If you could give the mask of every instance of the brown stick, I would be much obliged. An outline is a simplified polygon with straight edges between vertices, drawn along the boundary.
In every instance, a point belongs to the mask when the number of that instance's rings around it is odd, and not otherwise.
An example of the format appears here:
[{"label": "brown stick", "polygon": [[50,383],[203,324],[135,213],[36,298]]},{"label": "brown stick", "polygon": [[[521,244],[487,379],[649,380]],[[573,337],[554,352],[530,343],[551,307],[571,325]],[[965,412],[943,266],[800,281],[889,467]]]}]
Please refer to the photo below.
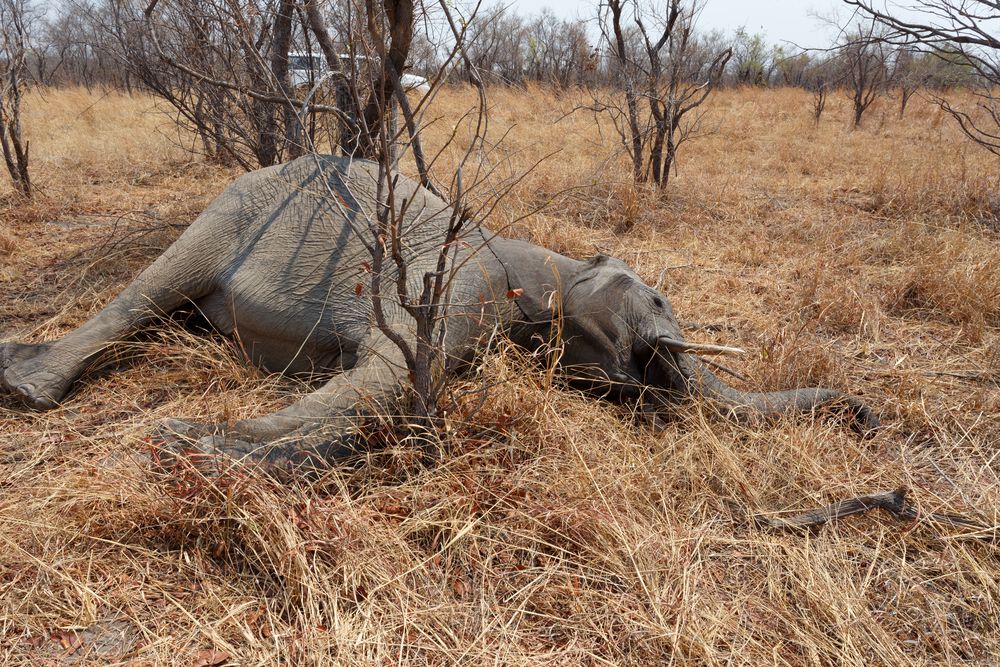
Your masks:
[{"label": "brown stick", "polygon": [[934,523],[939,523],[954,527],[972,528],[975,532],[962,534],[958,537],[995,541],[1000,537],[1000,527],[987,525],[956,515],[944,513],[932,513],[922,514],[915,508],[906,504],[907,489],[902,487],[894,491],[881,492],[859,496],[836,502],[828,506],[812,510],[789,517],[774,517],[756,514],[753,519],[758,526],[789,530],[799,530],[820,525],[857,514],[862,514],[874,509],[883,509],[898,519],[913,521],[920,519]]}]

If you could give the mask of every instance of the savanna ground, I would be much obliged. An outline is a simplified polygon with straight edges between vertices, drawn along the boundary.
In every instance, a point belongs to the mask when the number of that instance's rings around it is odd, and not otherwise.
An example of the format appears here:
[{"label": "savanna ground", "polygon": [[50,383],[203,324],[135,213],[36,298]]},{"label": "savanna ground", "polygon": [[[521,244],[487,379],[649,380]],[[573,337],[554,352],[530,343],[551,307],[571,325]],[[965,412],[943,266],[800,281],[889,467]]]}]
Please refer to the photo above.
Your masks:
[{"label": "savanna ground", "polygon": [[[1000,563],[996,544],[923,519],[907,524],[875,512],[801,534],[759,528],[749,517],[811,508],[854,495],[905,486],[922,512],[956,512],[990,525],[1000,524],[1000,389],[1000,171],[997,159],[969,144],[933,104],[916,100],[901,121],[891,101],[870,111],[863,129],[851,132],[843,98],[814,126],[806,93],[793,90],[722,91],[709,104],[711,134],[684,146],[678,174],[665,193],[634,188],[607,126],[601,136],[590,114],[563,115],[584,97],[534,89],[491,92],[493,133],[511,131],[493,159],[504,160],[499,174],[519,174],[544,155],[555,153],[525,178],[488,222],[497,229],[544,202],[547,208],[512,225],[508,232],[580,258],[600,249],[630,263],[652,284],[660,275],[690,338],[744,347],[750,355],[729,363],[747,378],[737,386],[773,389],[818,383],[860,394],[881,413],[886,428],[867,441],[821,415],[746,426],[719,420],[695,404],[680,408],[660,432],[638,423],[627,410],[567,391],[543,367],[505,349],[486,358],[477,372],[499,382],[480,411],[454,415],[443,459],[425,467],[407,442],[394,442],[314,484],[280,488],[260,478],[220,487],[170,484],[148,472],[138,453],[159,420],[170,415],[217,422],[272,411],[304,388],[248,367],[231,341],[192,334],[176,323],[120,349],[119,372],[90,373],[60,409],[40,414],[0,401],[0,663],[7,664],[381,664],[830,664],[980,664],[1000,654]],[[5,191],[0,232],[0,333],[40,341],[62,335],[95,313],[237,174],[186,153],[174,127],[147,98],[62,89],[31,97],[26,120],[39,196],[27,205]],[[474,98],[465,91],[445,91],[425,140],[433,146]]]}]

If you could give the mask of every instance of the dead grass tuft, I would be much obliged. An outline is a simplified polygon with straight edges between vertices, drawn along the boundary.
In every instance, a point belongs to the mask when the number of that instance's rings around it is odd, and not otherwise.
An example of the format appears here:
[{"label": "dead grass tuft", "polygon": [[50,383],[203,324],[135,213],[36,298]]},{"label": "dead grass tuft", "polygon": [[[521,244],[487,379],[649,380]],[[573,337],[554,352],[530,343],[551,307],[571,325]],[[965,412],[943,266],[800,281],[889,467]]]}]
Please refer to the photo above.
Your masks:
[{"label": "dead grass tuft", "polygon": [[922,319],[941,319],[946,322],[960,326],[962,335],[973,343],[980,342],[990,326],[996,328],[1000,320],[1000,263],[996,256],[979,261],[969,261],[956,263],[945,258],[928,258],[928,262],[923,267],[911,269],[896,282],[894,293],[890,295],[887,306],[889,313]]}]

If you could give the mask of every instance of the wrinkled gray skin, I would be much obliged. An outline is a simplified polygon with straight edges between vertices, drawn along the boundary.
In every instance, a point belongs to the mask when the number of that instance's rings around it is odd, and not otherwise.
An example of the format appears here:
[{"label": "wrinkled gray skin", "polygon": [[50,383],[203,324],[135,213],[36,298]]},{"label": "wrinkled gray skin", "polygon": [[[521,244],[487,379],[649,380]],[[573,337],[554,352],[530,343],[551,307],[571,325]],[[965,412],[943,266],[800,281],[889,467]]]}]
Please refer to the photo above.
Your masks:
[{"label": "wrinkled gray skin", "polygon": [[[200,425],[171,419],[160,431],[168,450],[198,451],[202,462],[222,453],[277,471],[332,462],[352,451],[350,434],[367,412],[394,410],[408,375],[399,349],[374,325],[371,286],[368,220],[374,209],[377,166],[343,158],[309,156],[240,177],[153,263],[96,316],[60,340],[39,344],[0,343],[0,390],[13,393],[37,409],[58,406],[76,380],[101,352],[178,308],[194,306],[222,333],[235,336],[257,364],[277,372],[338,372],[324,386],[274,414],[224,425]],[[578,382],[609,397],[661,405],[698,395],[733,415],[776,414],[837,403],[849,409],[862,433],[878,427],[877,417],[858,400],[829,389],[814,388],[768,393],[743,393],[726,386],[693,355],[666,350],[657,336],[684,340],[668,299],[644,284],[623,262],[601,255],[589,261],[574,260],[532,244],[497,237],[483,227],[471,227],[453,258],[445,347],[452,366],[469,361],[498,330],[528,349],[553,342],[564,345],[560,363]],[[437,246],[453,210],[414,181],[399,177],[394,202],[411,201],[405,215],[409,292],[419,294],[419,280],[437,261]],[[383,305],[389,324],[413,341],[413,321],[398,304],[394,273],[386,269]],[[508,299],[509,290],[523,290],[523,294]]]}]

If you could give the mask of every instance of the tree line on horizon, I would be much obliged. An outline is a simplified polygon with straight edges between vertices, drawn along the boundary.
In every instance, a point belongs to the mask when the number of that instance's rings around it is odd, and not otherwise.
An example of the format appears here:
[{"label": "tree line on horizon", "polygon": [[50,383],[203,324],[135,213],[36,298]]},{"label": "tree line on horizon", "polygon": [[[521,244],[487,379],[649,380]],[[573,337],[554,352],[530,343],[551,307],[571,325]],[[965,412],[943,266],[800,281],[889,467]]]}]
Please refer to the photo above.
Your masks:
[{"label": "tree line on horizon", "polygon": [[[610,50],[589,28],[596,18],[560,18],[549,7],[527,16],[499,3],[478,11],[468,24],[466,40],[469,60],[452,78],[468,81],[470,68],[493,84],[516,86],[536,82],[566,87],[616,84],[615,68]],[[49,86],[109,87],[126,90],[142,89],[146,81],[134,50],[144,48],[141,10],[146,3],[133,0],[91,0],[65,3],[44,15],[38,11],[27,52],[32,76],[35,82]],[[695,32],[689,49],[695,65],[709,63],[720,50],[728,47],[733,52],[719,85],[723,86],[798,87],[811,90],[819,86],[836,87],[848,85],[852,58],[851,47],[879,36],[861,22],[844,30],[837,42],[822,48],[808,49],[769,42],[764,32],[752,33],[737,25],[729,35],[717,30]],[[946,59],[903,45],[868,55],[884,71],[879,78],[899,88],[924,87],[939,90],[976,83],[977,73],[958,57]],[[198,11],[191,3],[177,3],[180,9],[174,28],[207,48],[213,39],[222,39],[227,12]],[[433,28],[414,33],[409,62],[411,72],[424,75],[438,71],[446,52]],[[272,23],[279,4],[274,0],[242,0],[220,3],[225,6],[237,5],[264,26]],[[291,50],[320,56],[318,47],[308,39],[307,31],[294,31]],[[334,15],[348,3],[329,4],[334,25],[345,22]],[[266,58],[269,29],[260,30],[259,43]],[[626,32],[625,39],[638,43],[639,34],[636,30]],[[199,48],[196,42],[187,46],[188,51]]]}]

